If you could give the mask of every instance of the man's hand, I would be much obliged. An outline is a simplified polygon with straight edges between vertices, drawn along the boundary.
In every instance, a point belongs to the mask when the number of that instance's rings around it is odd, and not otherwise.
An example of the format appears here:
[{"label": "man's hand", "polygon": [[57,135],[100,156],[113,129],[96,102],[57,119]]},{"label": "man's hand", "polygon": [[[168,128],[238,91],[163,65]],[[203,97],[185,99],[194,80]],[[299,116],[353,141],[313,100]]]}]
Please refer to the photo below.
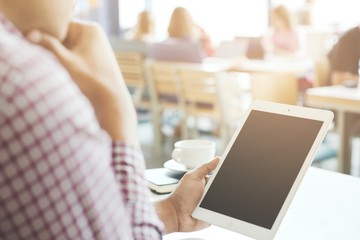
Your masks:
[{"label": "man's hand", "polygon": [[216,158],[208,163],[185,174],[179,183],[179,185],[173,193],[169,197],[169,198],[156,204],[158,215],[165,225],[165,233],[178,232],[186,232],[199,230],[207,227],[209,225],[190,216],[199,202],[203,194],[207,176],[215,169],[219,162],[220,158]]},{"label": "man's hand", "polygon": [[130,95],[124,82],[118,65],[115,58],[113,51],[105,34],[97,24],[89,24],[74,22],[70,24],[68,35],[63,43],[52,36],[35,30],[27,34],[27,39],[32,42],[40,45],[52,52],[59,60],[69,73],[73,79],[92,104],[101,127],[109,133],[113,140],[122,140],[138,145],[137,132],[137,124],[136,113]]}]

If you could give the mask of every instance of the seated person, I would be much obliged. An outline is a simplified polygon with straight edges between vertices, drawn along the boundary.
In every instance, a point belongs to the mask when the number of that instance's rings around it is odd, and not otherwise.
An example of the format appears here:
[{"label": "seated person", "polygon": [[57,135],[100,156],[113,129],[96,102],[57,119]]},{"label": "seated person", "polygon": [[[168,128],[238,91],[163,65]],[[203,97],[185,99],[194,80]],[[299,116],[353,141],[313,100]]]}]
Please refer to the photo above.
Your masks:
[{"label": "seated person", "polygon": [[166,199],[153,204],[149,198],[150,194],[144,176],[145,165],[138,138],[136,115],[132,102],[105,33],[95,24],[71,22],[72,11],[76,0],[66,0],[53,2],[46,0],[27,1],[19,0],[0,0],[0,61],[2,67],[0,71],[0,165],[0,239],[161,239],[162,234],[180,231],[192,231],[202,229],[208,225],[191,217],[192,212],[198,203],[204,190],[205,176],[216,168],[218,160],[213,161],[185,175],[176,190]]},{"label": "seated person", "polygon": [[130,29],[125,32],[124,36],[119,37],[115,36],[110,37],[111,44],[115,52],[138,52],[142,53],[144,57],[147,57],[148,43],[156,41],[154,26],[154,21],[153,17],[151,13],[147,11],[143,11],[138,14],[137,22],[134,28]]},{"label": "seated person", "polygon": [[276,55],[298,55],[301,49],[300,44],[300,39],[299,34],[294,27],[291,17],[290,13],[285,6],[280,5],[271,11],[271,23],[272,27],[269,34],[265,39],[265,45],[266,51],[272,53]]},{"label": "seated person", "polygon": [[214,53],[208,36],[203,29],[194,23],[190,14],[184,7],[178,7],[173,11],[168,28],[168,39],[160,43],[152,44],[149,48],[149,56],[155,59],[162,60],[176,61],[193,62],[201,62],[204,58]]},{"label": "seated person", "polygon": [[146,10],[139,13],[137,18],[137,22],[134,28],[128,31],[130,32],[126,34],[125,38],[129,40],[135,40],[147,42],[151,42],[156,40],[155,31],[154,19],[152,14],[148,11],[146,11]]},{"label": "seated person", "polygon": [[338,42],[333,48],[328,55],[330,64],[331,78],[331,82],[333,85],[344,84],[351,84],[355,86],[358,80],[359,63],[360,55],[360,25],[351,29],[346,32],[340,37]]}]

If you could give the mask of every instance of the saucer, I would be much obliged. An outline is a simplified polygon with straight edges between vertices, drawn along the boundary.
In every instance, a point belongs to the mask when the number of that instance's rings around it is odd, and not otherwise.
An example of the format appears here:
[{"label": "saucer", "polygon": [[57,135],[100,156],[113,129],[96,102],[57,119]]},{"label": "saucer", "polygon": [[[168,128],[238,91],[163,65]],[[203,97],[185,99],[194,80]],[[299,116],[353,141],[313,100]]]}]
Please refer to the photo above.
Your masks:
[{"label": "saucer", "polygon": [[185,166],[172,159],[170,160],[169,160],[164,163],[164,167],[168,169],[173,171],[180,172],[184,173],[190,170],[192,170],[185,167]]}]

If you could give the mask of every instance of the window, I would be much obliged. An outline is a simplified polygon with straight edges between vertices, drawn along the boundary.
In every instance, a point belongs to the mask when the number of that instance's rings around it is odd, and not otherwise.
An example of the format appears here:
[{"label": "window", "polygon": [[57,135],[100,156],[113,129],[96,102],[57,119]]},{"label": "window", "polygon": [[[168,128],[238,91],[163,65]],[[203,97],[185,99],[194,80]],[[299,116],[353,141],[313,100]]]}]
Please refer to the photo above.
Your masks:
[{"label": "window", "polygon": [[[340,31],[344,31],[357,25],[360,25],[360,17],[359,13],[360,5],[360,0],[312,0],[314,1],[307,1],[313,3],[308,4],[311,8],[312,20],[312,24],[315,28],[319,29],[323,29],[336,28],[333,30]],[[281,4],[285,5],[295,12],[305,5],[306,0],[272,0],[272,4],[276,5]]]},{"label": "window", "polygon": [[120,25],[124,30],[135,25],[137,13],[143,10],[147,5],[153,13],[155,17],[156,28],[158,34],[165,38],[167,35],[167,28],[173,9],[179,6],[187,8],[193,17],[195,22],[206,30],[206,31],[212,38],[216,42],[223,39],[230,39],[236,36],[260,36],[266,31],[268,24],[268,0],[214,0],[210,1],[204,0],[153,0],[149,2],[138,0],[120,0]]},{"label": "window", "polygon": [[[121,29],[124,30],[131,29],[136,24],[138,13],[139,13],[144,10],[146,5],[144,0],[119,0],[119,20]],[[168,0],[164,0],[165,3]]]}]

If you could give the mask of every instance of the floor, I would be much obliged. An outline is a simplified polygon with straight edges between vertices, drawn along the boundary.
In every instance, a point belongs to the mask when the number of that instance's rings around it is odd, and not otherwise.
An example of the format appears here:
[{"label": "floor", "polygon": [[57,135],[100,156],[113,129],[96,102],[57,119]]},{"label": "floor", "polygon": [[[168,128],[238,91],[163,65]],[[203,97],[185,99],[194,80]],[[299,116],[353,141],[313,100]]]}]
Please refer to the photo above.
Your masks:
[{"label": "floor", "polygon": [[[181,138],[174,136],[174,129],[171,123],[163,127],[163,131],[165,134],[163,145],[161,151],[157,152],[154,150],[153,143],[153,131],[151,123],[145,116],[139,124],[139,136],[143,152],[145,157],[146,163],[146,168],[153,168],[162,167],[166,161],[171,159],[171,152],[172,152],[174,143]],[[353,140],[353,153],[351,175],[358,177],[360,177],[360,138]],[[318,162],[314,162],[312,166],[326,169],[332,171],[337,171],[337,158],[331,158]],[[203,133],[199,136],[200,138],[211,139],[217,143],[217,155],[221,155],[223,150],[218,138],[214,137],[207,133]],[[338,137],[336,132],[328,132],[327,138],[334,146],[338,146]]]}]

